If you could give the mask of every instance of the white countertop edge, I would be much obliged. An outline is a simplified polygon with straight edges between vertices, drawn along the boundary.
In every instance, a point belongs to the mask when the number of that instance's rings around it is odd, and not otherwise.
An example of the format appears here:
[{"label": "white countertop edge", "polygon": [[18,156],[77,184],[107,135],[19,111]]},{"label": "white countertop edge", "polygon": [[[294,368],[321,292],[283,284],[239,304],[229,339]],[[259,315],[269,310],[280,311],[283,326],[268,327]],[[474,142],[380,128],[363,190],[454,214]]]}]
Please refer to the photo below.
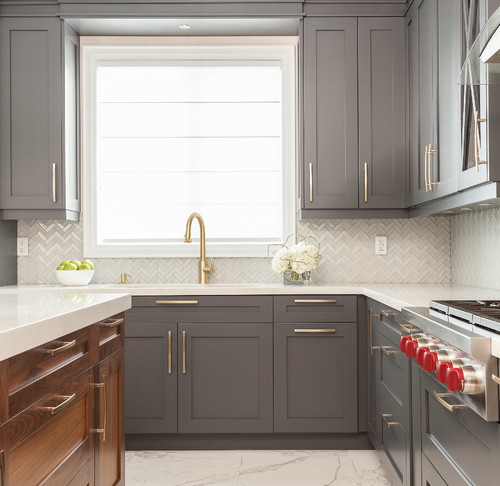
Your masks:
[{"label": "white countertop edge", "polygon": [[0,333],[0,339],[2,343],[0,347],[0,361],[11,357],[93,324],[99,321],[118,313],[125,311],[131,307],[131,296],[128,294],[123,294],[112,297],[108,301],[88,305],[88,306],[81,308],[21,326],[12,328]]}]

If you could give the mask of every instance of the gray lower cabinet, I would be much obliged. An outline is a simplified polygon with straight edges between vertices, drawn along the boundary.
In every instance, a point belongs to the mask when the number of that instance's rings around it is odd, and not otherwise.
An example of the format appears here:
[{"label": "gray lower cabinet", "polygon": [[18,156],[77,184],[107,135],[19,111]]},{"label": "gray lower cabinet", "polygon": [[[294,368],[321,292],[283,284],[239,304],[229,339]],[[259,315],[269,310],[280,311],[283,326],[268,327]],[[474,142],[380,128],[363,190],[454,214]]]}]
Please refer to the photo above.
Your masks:
[{"label": "gray lower cabinet", "polygon": [[177,351],[177,324],[149,322],[147,316],[139,319],[127,316],[125,344],[126,351],[125,356],[126,371],[125,376],[125,433],[177,433],[177,382],[178,378]]},{"label": "gray lower cabinet", "polygon": [[449,486],[439,474],[424,454],[422,458],[422,483],[421,481],[422,486]]},{"label": "gray lower cabinet", "polygon": [[377,388],[376,384],[379,367],[380,354],[378,344],[376,328],[373,321],[378,317],[378,303],[370,299],[368,301],[368,313],[369,339],[367,352],[369,356],[368,364],[367,411],[367,433],[373,445],[377,448],[380,443],[380,424],[377,397]]},{"label": "gray lower cabinet", "polygon": [[[420,382],[420,401],[421,419],[420,428],[422,448],[422,484],[425,485],[426,459],[430,461],[445,483],[450,486],[470,485],[479,486],[490,486],[498,483],[500,475],[500,424],[485,422],[481,417],[466,407],[451,412],[437,400],[436,394],[448,394],[447,390],[435,379],[434,375],[421,371]],[[449,395],[444,400],[453,401],[453,396]]]},{"label": "gray lower cabinet", "polygon": [[273,387],[272,372],[273,366],[272,323],[241,323],[235,322],[219,324],[206,323],[178,324],[178,354],[179,358],[178,375],[178,432],[183,433],[260,433],[273,432]]},{"label": "gray lower cabinet", "polygon": [[325,18],[305,18],[304,25],[303,73],[304,77],[303,107],[304,147],[302,183],[302,217],[333,217],[331,210],[405,208],[406,170],[406,133],[405,129],[406,111],[406,63],[404,18],[367,18],[329,17]]},{"label": "gray lower cabinet", "polygon": [[274,330],[274,431],[281,432],[357,432],[357,323],[276,323]]},{"label": "gray lower cabinet", "polygon": [[77,220],[80,207],[79,197],[78,96],[78,65],[79,45],[78,36],[58,18],[0,17],[0,55],[2,62],[0,79],[0,215],[7,219],[27,218],[32,219],[68,219]]}]

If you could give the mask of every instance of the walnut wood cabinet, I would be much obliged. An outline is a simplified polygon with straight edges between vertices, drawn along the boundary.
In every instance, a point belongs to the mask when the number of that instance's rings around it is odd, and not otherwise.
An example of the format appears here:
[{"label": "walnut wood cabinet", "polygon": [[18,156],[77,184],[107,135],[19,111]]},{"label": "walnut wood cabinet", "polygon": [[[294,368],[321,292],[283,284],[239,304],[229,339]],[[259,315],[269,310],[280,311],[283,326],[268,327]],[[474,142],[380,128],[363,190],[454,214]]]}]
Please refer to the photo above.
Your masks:
[{"label": "walnut wood cabinet", "polygon": [[40,484],[56,486],[88,486],[92,485],[107,486],[124,484],[124,441],[123,412],[124,351],[123,344],[124,318],[123,313],[95,324],[0,362],[0,485],[7,486]]}]

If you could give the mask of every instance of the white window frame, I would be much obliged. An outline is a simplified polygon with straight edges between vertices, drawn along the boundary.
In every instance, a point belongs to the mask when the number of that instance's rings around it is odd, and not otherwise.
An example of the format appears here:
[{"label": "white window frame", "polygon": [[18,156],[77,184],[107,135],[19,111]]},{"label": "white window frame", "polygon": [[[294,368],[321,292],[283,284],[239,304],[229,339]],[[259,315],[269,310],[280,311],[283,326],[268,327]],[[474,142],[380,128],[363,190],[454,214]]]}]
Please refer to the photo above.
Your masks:
[{"label": "white window frame", "polygon": [[[212,58],[216,52],[216,60],[241,60],[278,61],[282,66],[282,160],[282,244],[288,236],[295,233],[296,218],[297,124],[297,37],[102,37],[82,37],[80,39],[81,56],[82,185],[84,254],[89,257],[194,257],[199,255],[199,245],[182,243],[185,227],[179,228],[179,243],[157,244],[99,244],[97,240],[97,203],[95,159],[96,141],[95,135],[96,117],[96,100],[95,77],[96,68],[100,61],[144,59],[164,59],[198,60]],[[207,242],[207,254],[217,257],[268,257],[268,242],[255,243],[243,241],[239,243]],[[196,221],[193,230],[193,241],[199,234]],[[235,46],[239,50],[236,59],[234,54]],[[193,50],[193,45],[197,45],[197,54]]]}]

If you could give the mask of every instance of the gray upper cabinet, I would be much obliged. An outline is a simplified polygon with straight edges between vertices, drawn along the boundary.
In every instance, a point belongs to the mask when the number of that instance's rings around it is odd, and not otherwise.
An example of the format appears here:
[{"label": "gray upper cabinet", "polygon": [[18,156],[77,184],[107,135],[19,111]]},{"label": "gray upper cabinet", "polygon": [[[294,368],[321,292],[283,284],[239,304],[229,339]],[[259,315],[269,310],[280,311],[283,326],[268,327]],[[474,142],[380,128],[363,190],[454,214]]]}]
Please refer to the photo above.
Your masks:
[{"label": "gray upper cabinet", "polygon": [[378,209],[405,207],[406,181],[406,83],[405,79],[406,65],[406,52],[404,18],[359,18],[358,23],[358,71],[359,93],[359,207]]},{"label": "gray upper cabinet", "polygon": [[78,36],[58,18],[0,18],[0,54],[2,61],[2,68],[0,72],[0,214],[7,219],[26,218],[57,218],[77,220],[79,211],[78,138]]},{"label": "gray upper cabinet", "polygon": [[406,107],[405,96],[406,49],[404,33],[404,22],[402,18],[305,18],[304,26],[303,72],[304,76],[303,111],[304,142],[303,163],[302,217],[329,217],[340,216],[342,211],[332,214],[332,210],[383,209],[405,208],[406,168],[406,134],[405,125]]},{"label": "gray upper cabinet", "polygon": [[358,208],[358,112],[357,89],[357,18],[306,18],[304,22],[304,120],[303,209]]}]

